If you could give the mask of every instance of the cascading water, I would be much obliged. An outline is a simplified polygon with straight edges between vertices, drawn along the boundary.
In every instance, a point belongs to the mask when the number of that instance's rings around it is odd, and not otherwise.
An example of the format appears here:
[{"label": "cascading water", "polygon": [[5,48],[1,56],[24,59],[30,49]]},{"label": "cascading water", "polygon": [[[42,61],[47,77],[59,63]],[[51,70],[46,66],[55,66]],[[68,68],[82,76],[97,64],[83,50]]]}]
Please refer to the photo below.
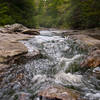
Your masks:
[{"label": "cascading water", "polygon": [[39,36],[35,36],[35,37],[29,40],[25,41],[21,41],[27,47],[30,54],[31,55],[36,52],[38,53],[38,56],[32,58],[24,63],[18,65],[16,64],[12,65],[9,69],[4,76],[4,78],[1,84],[0,93],[0,100],[37,100],[40,98],[37,98],[37,93],[43,88],[50,85],[59,84],[66,87],[75,89],[76,90],[80,92],[82,99],[89,100],[100,100],[100,93],[99,80],[94,77],[93,77],[88,73],[87,75],[87,72],[82,75],[80,70],[80,63],[88,52],[88,51],[80,47],[83,45],[83,46],[85,45],[79,42],[81,41],[78,41],[76,42],[68,37],[62,37],[59,31],[41,31]]}]

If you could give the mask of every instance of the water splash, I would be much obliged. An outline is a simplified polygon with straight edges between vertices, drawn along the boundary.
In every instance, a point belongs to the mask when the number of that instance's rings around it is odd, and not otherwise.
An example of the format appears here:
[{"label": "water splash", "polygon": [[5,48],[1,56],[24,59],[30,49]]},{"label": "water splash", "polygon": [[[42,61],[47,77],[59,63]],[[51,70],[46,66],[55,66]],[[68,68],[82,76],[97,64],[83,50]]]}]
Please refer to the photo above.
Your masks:
[{"label": "water splash", "polygon": [[[35,37],[31,39],[26,41],[20,41],[28,48],[28,52],[32,55],[34,54],[32,53],[38,54],[38,56],[26,61],[26,63],[18,65],[12,65],[12,66],[6,74],[5,74],[3,82],[0,84],[2,84],[2,88],[0,90],[0,100],[19,100],[20,98],[24,98],[23,95],[24,95],[26,99],[24,100],[33,100],[36,96],[39,91],[40,90],[45,87],[49,85],[58,84],[71,88],[73,88],[79,91],[84,99],[92,100],[99,100],[99,92],[96,88],[96,83],[93,84],[92,80],[96,78],[87,77],[87,75],[81,75],[80,72],[80,63],[84,57],[84,55],[86,55],[88,51],[85,47],[86,46],[79,41],[75,41],[72,39],[68,37],[62,37],[60,34],[62,32],[56,31],[42,31],[40,35],[38,36],[33,36]],[[92,94],[92,98],[91,96]]]}]

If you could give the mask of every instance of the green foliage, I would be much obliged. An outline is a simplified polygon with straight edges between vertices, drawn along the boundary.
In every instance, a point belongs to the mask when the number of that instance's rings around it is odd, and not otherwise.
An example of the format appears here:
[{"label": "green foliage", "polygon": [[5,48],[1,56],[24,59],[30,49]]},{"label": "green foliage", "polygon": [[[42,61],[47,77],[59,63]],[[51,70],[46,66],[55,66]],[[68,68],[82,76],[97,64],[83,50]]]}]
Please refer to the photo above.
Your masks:
[{"label": "green foliage", "polygon": [[9,14],[9,10],[8,3],[6,2],[2,2],[2,0],[0,2],[0,25],[4,25],[8,23],[10,24],[14,23],[14,21],[10,15]]},{"label": "green foliage", "polygon": [[79,28],[77,29],[89,28],[100,27],[100,0],[18,0],[0,0],[0,25],[10,24],[15,23],[20,23],[26,26],[31,27],[41,26],[44,27],[53,27],[70,28]]},{"label": "green foliage", "polygon": [[74,28],[80,28],[78,29],[87,28],[100,27],[100,1],[98,0],[49,0],[43,1],[45,0],[40,0],[38,1],[39,7],[40,8],[37,8],[39,12],[38,15],[39,20],[40,18],[39,23],[40,26],[49,27],[62,27],[69,28],[67,27]]},{"label": "green foliage", "polygon": [[100,25],[100,1],[94,0],[77,0],[73,1],[75,0],[70,0],[70,2],[71,6],[69,10],[69,14],[67,16],[67,21],[69,25],[73,28],[88,28],[99,27]]},{"label": "green foliage", "polygon": [[35,20],[35,16],[34,18],[35,14],[34,0],[19,0],[21,1],[15,0],[9,0],[11,1],[7,0],[1,0],[0,3],[0,25],[10,24],[15,23],[20,23],[24,25],[29,27],[33,27],[34,25],[34,28],[36,23]]}]

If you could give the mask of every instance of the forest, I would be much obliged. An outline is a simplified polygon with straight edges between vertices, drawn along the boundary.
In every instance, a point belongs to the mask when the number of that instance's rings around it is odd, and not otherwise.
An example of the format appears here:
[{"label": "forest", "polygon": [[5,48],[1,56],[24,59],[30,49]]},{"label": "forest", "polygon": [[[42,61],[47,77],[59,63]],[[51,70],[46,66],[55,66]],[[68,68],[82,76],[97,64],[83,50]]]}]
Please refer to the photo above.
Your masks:
[{"label": "forest", "polygon": [[0,25],[10,24],[15,23],[20,23],[26,26],[31,27],[53,27],[58,28],[56,27],[63,28],[76,28],[80,29],[89,28],[99,27],[100,25],[100,1],[98,0],[19,0],[21,1],[13,0],[0,0]]},{"label": "forest", "polygon": [[0,100],[100,100],[100,0],[0,0]]}]

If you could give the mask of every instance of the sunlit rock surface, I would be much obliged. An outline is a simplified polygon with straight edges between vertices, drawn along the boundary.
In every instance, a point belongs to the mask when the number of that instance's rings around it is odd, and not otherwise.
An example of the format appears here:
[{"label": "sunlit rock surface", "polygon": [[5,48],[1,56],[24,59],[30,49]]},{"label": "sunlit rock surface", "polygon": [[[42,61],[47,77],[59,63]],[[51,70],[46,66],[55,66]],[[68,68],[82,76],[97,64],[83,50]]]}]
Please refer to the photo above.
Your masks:
[{"label": "sunlit rock surface", "polygon": [[81,41],[87,45],[93,47],[93,46],[96,47],[96,46],[99,47],[100,47],[100,40],[94,38],[87,35],[73,35],[71,36],[75,39],[77,39]]},{"label": "sunlit rock surface", "polygon": [[28,52],[27,48],[22,44],[18,42],[5,41],[1,41],[0,44],[0,63],[2,63],[6,62],[10,60],[13,60],[15,56],[19,56]]},{"label": "sunlit rock surface", "polygon": [[39,95],[40,100],[78,100],[79,96],[79,94],[78,93],[74,93],[76,92],[69,89],[67,89],[63,87],[59,86],[60,87],[54,86],[56,87],[51,86],[53,87],[49,87],[45,89],[40,92],[39,92],[38,96]]}]

